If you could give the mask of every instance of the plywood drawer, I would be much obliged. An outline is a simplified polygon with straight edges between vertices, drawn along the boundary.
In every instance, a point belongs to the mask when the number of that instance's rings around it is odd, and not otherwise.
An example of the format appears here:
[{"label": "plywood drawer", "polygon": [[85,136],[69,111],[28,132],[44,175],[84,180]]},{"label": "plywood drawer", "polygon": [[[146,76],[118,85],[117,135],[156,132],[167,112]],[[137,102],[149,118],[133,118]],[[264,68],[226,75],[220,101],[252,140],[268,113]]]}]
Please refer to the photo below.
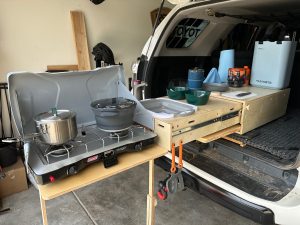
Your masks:
[{"label": "plywood drawer", "polygon": [[[157,143],[161,146],[170,150],[171,148],[171,144],[174,143],[177,147],[182,140],[184,144],[194,140],[198,139],[240,124],[241,116],[242,104],[237,102],[230,101],[222,99],[210,98],[210,99],[207,105],[201,106],[199,107],[197,112],[192,115],[185,117],[180,117],[169,119],[155,119],[155,131],[158,136]],[[236,128],[232,133],[237,131]]]}]

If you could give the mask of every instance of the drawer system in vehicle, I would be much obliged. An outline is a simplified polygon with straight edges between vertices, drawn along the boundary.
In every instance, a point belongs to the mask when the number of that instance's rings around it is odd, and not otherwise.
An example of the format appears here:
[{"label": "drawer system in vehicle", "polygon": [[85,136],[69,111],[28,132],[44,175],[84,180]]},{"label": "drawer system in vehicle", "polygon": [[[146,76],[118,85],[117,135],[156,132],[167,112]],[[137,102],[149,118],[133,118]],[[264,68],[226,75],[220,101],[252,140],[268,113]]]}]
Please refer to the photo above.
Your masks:
[{"label": "drawer system in vehicle", "polygon": [[279,90],[265,89],[248,86],[250,87],[237,88],[231,88],[228,92],[238,91],[249,92],[253,93],[253,95],[243,99],[226,97],[222,95],[214,95],[214,92],[209,100],[208,104],[198,107],[198,111],[189,116],[183,117],[177,117],[169,119],[162,119],[155,118],[154,130],[158,135],[157,143],[161,146],[170,150],[173,142],[177,147],[182,140],[183,144],[194,140],[198,140],[206,143],[226,136],[233,133],[243,134],[256,128],[280,117],[284,115],[286,111],[290,89]]},{"label": "drawer system in vehicle", "polygon": [[228,132],[226,129],[233,127],[232,134],[240,129],[239,123],[240,124],[241,113],[242,107],[242,103],[211,97],[209,101],[206,105],[199,106],[197,111],[193,114],[189,116],[181,117],[177,117],[169,119],[155,119],[155,124],[154,129],[158,136],[157,143],[161,146],[170,150],[171,148],[171,144],[173,143],[178,147],[180,140],[184,144],[202,137],[221,131]]}]

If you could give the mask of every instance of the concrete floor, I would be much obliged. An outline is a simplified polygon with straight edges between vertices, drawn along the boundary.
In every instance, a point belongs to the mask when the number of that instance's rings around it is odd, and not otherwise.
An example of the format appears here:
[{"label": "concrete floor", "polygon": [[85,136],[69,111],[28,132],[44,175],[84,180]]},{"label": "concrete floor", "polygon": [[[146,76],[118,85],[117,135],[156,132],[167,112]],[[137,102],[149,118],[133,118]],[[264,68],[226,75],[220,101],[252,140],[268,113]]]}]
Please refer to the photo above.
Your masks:
[{"label": "concrete floor", "polygon": [[[80,189],[75,192],[78,197],[90,214],[91,219],[87,214],[72,193],[67,194],[52,200],[46,202],[49,225],[93,225],[92,220],[100,225],[140,225],[145,224],[146,218],[146,197],[148,189],[148,165],[145,164],[84,188]],[[254,225],[257,224],[223,207],[203,196],[190,190],[186,190],[173,196],[166,201],[159,201],[156,210],[156,225],[218,225],[222,224],[231,225]],[[0,215],[0,225],[38,225],[42,223],[38,192],[34,187],[30,187],[28,191],[22,192],[3,199],[3,206],[12,208],[10,212]],[[155,172],[157,181],[163,178],[166,173],[156,166]]]}]

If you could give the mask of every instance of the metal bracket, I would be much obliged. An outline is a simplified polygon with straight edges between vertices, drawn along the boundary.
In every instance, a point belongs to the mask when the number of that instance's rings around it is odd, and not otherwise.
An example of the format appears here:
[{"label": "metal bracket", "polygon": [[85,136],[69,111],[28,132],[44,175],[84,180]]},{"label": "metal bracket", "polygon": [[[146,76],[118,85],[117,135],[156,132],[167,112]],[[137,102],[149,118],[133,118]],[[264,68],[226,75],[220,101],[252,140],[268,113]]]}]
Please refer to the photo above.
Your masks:
[{"label": "metal bracket", "polygon": [[239,116],[239,111],[235,111],[235,112],[230,113],[219,117],[202,123],[200,123],[196,125],[172,132],[172,137],[188,132],[192,130],[198,129],[199,128],[204,127],[217,122],[229,120],[230,119]]}]

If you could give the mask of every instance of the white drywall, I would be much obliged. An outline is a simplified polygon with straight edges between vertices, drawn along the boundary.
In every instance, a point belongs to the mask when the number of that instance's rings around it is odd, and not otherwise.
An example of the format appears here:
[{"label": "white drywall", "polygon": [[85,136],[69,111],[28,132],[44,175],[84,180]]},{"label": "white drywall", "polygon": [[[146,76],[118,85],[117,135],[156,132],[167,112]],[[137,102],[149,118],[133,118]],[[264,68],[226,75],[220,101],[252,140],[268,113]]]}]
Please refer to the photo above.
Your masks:
[{"label": "white drywall", "polygon": [[[90,51],[97,43],[102,42],[108,45],[113,51],[115,55],[115,61],[124,63],[126,76],[131,76],[131,64],[140,54],[147,39],[151,35],[152,27],[150,13],[153,9],[158,8],[160,4],[161,0],[105,0],[101,5],[95,5],[88,0],[12,0],[0,0],[0,81],[6,81],[6,73],[13,71],[45,71],[47,65],[76,64],[76,56],[69,12],[71,10],[79,10],[83,12],[85,16],[88,39]],[[91,61],[94,69],[95,63],[91,54]]]}]

